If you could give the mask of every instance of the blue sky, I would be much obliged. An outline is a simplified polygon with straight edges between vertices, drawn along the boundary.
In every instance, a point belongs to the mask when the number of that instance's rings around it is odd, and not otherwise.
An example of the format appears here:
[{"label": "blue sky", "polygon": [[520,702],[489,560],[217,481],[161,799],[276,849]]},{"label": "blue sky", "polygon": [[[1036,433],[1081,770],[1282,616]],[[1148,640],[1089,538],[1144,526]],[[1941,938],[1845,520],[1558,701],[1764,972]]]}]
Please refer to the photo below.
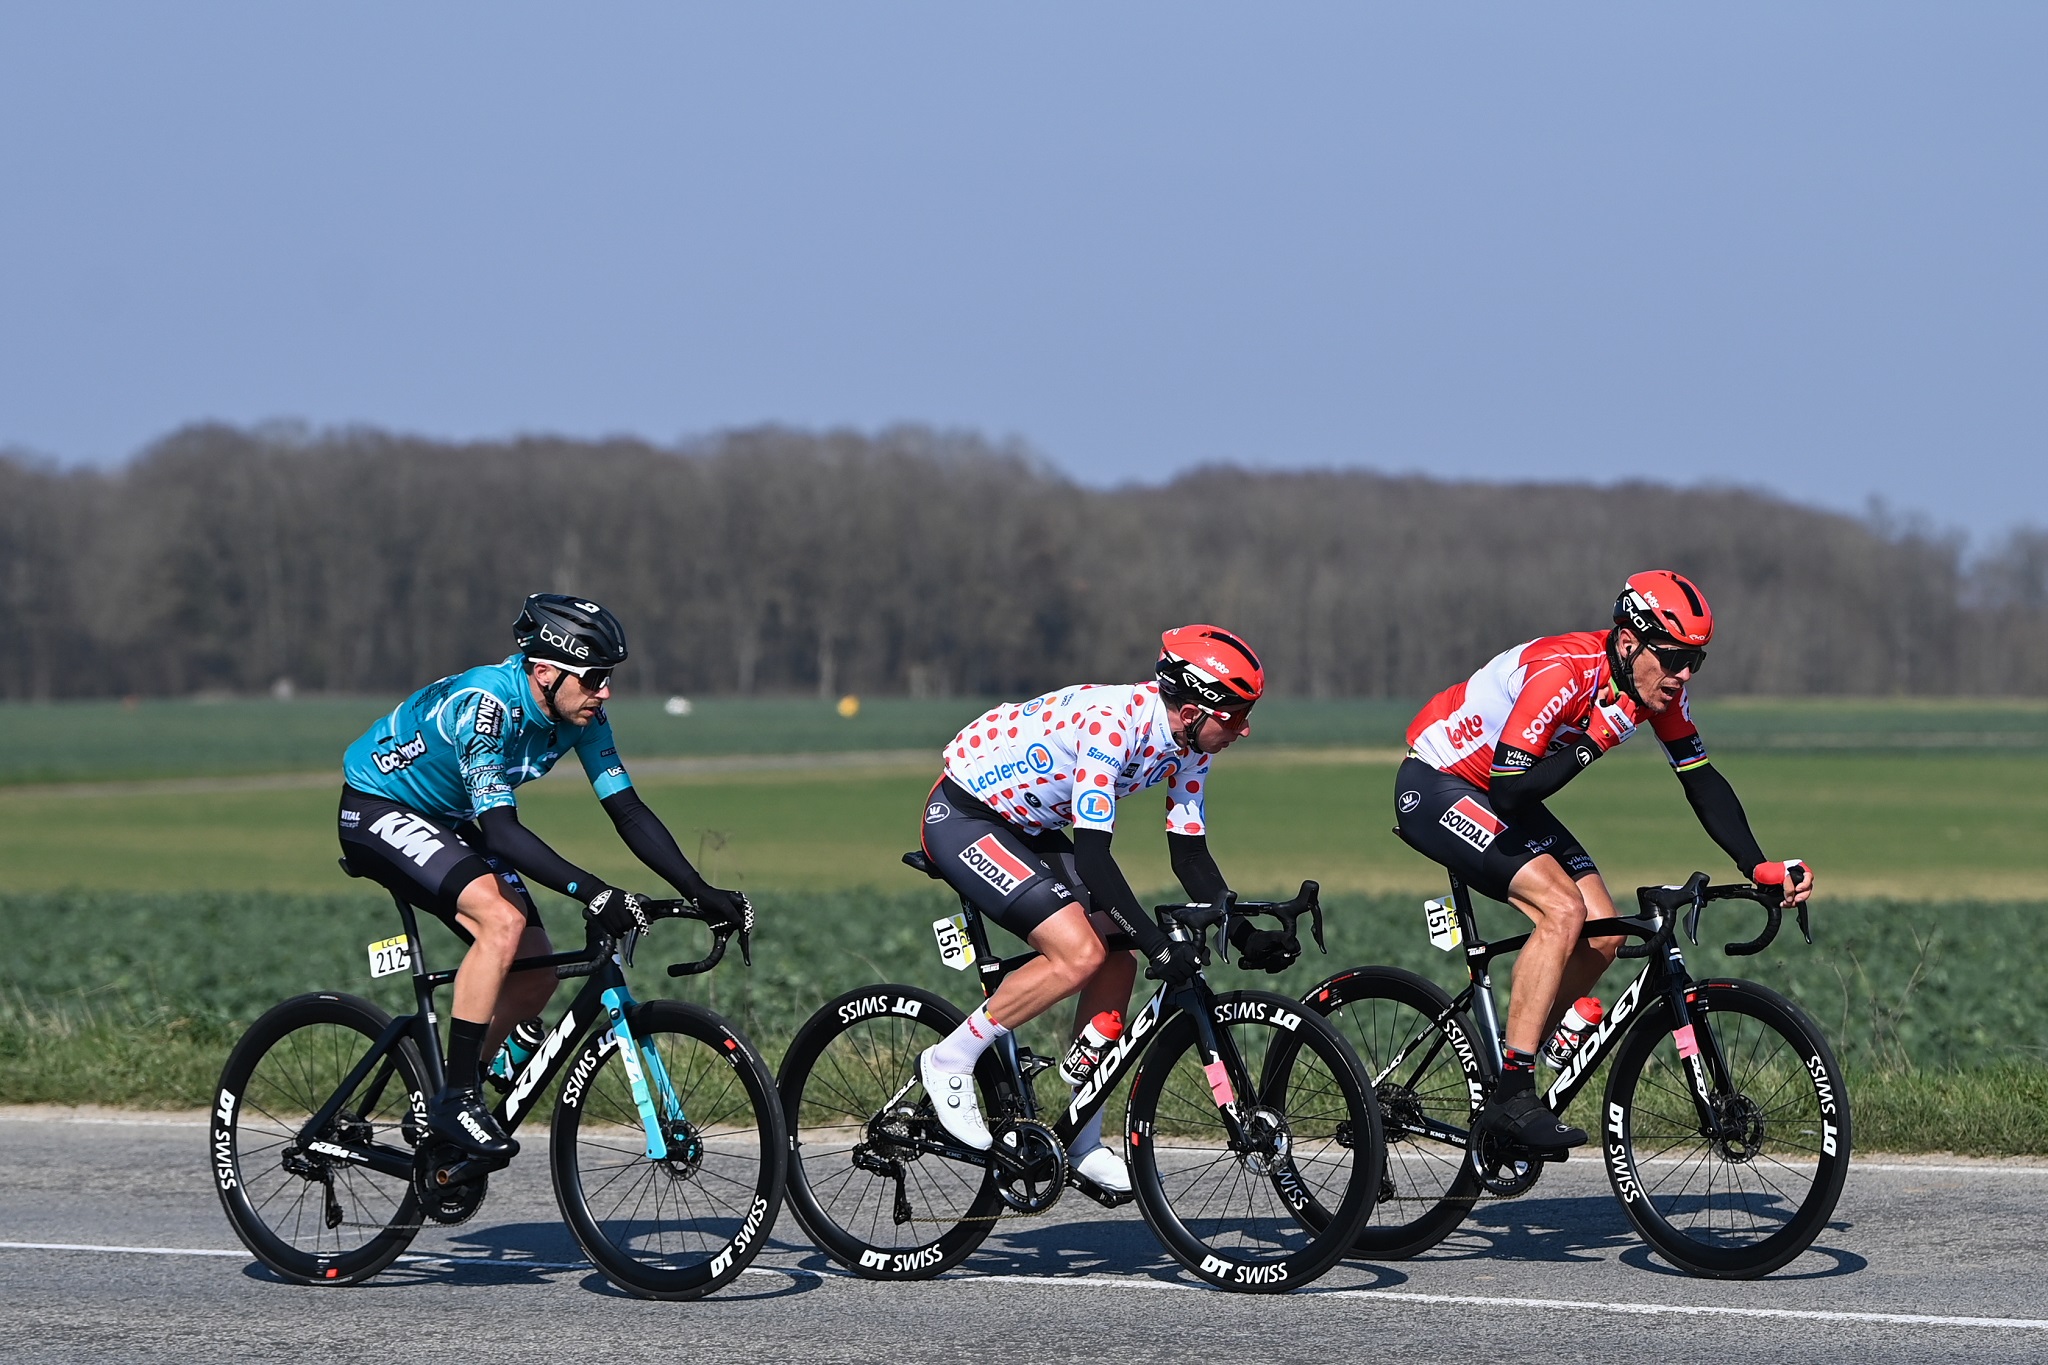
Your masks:
[{"label": "blue sky", "polygon": [[1854,511],[1871,499],[1981,536],[2048,519],[2042,376],[2048,369],[2048,122],[2039,72],[2048,8],[2022,5],[1033,5],[111,5],[14,5],[0,10],[0,441],[70,462],[118,460],[188,420],[358,422],[441,436],[634,433],[660,441],[757,421],[874,427],[908,419],[1020,438],[1089,483],[1156,478],[1192,464],[1361,465],[1458,477],[1738,482]]}]

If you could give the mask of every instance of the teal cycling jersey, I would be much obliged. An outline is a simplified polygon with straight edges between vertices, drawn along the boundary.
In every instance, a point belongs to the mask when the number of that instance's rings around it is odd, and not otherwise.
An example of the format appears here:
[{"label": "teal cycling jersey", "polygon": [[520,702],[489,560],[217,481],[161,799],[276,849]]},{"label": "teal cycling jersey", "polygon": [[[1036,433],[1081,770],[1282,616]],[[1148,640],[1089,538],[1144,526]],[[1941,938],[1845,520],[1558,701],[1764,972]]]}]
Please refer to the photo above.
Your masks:
[{"label": "teal cycling jersey", "polygon": [[618,755],[607,715],[602,711],[583,729],[547,720],[528,689],[524,656],[516,653],[499,664],[477,667],[435,682],[414,693],[349,746],[344,757],[345,782],[353,789],[392,800],[422,813],[457,821],[474,819],[489,809],[515,805],[514,788],[545,774],[573,747],[600,800],[632,786]]}]

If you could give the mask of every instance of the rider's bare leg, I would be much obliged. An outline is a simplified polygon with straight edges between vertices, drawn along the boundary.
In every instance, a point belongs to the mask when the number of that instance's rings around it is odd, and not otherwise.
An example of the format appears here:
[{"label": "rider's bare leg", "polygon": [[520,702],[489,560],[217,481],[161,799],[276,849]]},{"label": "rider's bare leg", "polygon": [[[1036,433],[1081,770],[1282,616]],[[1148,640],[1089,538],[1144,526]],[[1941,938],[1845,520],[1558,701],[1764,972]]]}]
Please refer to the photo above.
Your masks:
[{"label": "rider's bare leg", "polygon": [[[1081,903],[1071,901],[1033,930],[1026,940],[1043,955],[1007,976],[986,1005],[987,1015],[1004,1029],[1013,1030],[1089,984],[1104,970],[1109,955]],[[1129,976],[1124,983],[1124,1001],[1128,1003]],[[1134,973],[1134,966],[1125,965],[1123,972]],[[1116,954],[1128,964],[1130,954]]]},{"label": "rider's bare leg", "polygon": [[[504,978],[484,1041],[483,1056],[486,1061],[495,1056],[498,1048],[519,1021],[539,1015],[559,984],[552,968],[511,972]],[[546,955],[553,951],[550,938],[542,926],[526,926],[515,955],[522,958]]]},{"label": "rider's bare leg", "polygon": [[1515,962],[1505,1041],[1508,1047],[1532,1054],[1543,1046],[1567,962],[1580,942],[1580,932],[1590,912],[1583,891],[1556,859],[1545,853],[1522,866],[1509,885],[1509,901],[1531,919],[1535,926]]},{"label": "rider's bare leg", "polygon": [[[1566,961],[1558,990],[1541,1035],[1545,1041],[1550,1037],[1569,1005],[1591,990],[1610,966],[1624,940],[1617,935],[1581,937]],[[1585,906],[1587,921],[1612,917],[1618,913],[1603,879],[1595,872],[1578,879],[1576,883]]]},{"label": "rider's bare leg", "polygon": [[457,896],[457,921],[474,938],[456,972],[452,1005],[452,1017],[479,1022],[491,1021],[511,963],[515,958],[527,929],[525,911],[502,893],[496,875],[488,874],[475,878]]}]

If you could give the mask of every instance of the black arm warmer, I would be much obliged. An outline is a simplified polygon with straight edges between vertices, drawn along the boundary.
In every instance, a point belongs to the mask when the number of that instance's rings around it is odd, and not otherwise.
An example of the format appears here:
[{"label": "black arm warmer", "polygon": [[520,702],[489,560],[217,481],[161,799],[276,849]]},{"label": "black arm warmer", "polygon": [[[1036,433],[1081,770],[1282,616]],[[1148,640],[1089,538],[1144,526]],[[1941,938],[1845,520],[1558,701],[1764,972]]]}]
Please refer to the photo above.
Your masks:
[{"label": "black arm warmer", "polygon": [[[1584,737],[1540,759],[1524,751],[1503,744],[1496,749],[1495,766],[1488,788],[1490,804],[1499,815],[1511,822],[1555,793],[1600,755],[1601,749]],[[1500,768],[1522,764],[1519,771],[1504,773]]]},{"label": "black arm warmer", "polygon": [[1728,780],[1712,765],[1704,765],[1678,775],[1688,799],[1702,827],[1719,847],[1730,856],[1746,878],[1753,876],[1756,866],[1766,859],[1752,832],[1741,804]]},{"label": "black arm warmer", "polygon": [[603,883],[562,858],[520,822],[515,807],[505,806],[482,812],[477,821],[487,851],[508,863],[523,876],[560,893],[585,902]]},{"label": "black arm warmer", "polygon": [[1091,896],[1094,908],[1107,913],[1120,929],[1131,936],[1148,957],[1158,958],[1165,950],[1166,935],[1145,912],[1110,852],[1112,836],[1107,831],[1075,830],[1074,835],[1076,868]]},{"label": "black arm warmer", "polygon": [[1207,847],[1205,836],[1168,833],[1167,838],[1172,869],[1192,902],[1215,904],[1223,898],[1228,886]]},{"label": "black arm warmer", "polygon": [[633,788],[627,788],[603,799],[601,803],[611,818],[622,840],[639,860],[684,896],[694,900],[708,885],[686,858],[665,826]]}]

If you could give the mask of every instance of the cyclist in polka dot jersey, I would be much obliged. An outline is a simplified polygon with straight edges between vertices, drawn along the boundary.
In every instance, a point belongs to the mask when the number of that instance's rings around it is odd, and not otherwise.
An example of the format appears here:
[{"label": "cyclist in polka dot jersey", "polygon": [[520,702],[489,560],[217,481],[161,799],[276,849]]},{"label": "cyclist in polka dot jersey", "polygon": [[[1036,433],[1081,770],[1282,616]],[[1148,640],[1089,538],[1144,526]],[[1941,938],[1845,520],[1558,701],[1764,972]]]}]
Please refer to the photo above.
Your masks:
[{"label": "cyclist in polka dot jersey", "polygon": [[[1101,1011],[1127,1009],[1137,967],[1131,953],[1108,951],[1103,940],[1120,930],[1149,958],[1148,976],[1177,983],[1188,980],[1198,967],[1193,946],[1169,940],[1145,912],[1109,853],[1119,799],[1149,788],[1165,786],[1167,839],[1174,871],[1193,901],[1214,902],[1227,886],[1207,849],[1205,799],[1211,757],[1250,732],[1247,711],[1263,692],[1264,674],[1256,654],[1236,636],[1212,626],[1193,625],[1165,633],[1155,681],[1128,685],[1081,685],[996,707],[962,730],[944,750],[944,772],[926,800],[922,846],[938,872],[986,917],[1028,941],[1042,956],[1008,976],[986,1004],[920,1059],[921,1078],[948,1133],[965,1145],[984,1150],[992,1142],[974,1095],[972,1072],[982,1052],[1004,1034],[1078,992],[1075,1032]],[[1100,1111],[1071,1147],[1075,1171],[1103,1188],[1120,1192],[1131,1188],[1123,1161],[1100,1142]],[[1295,960],[1300,946],[1281,933],[1240,926],[1232,933],[1243,965],[1277,971]]]}]

